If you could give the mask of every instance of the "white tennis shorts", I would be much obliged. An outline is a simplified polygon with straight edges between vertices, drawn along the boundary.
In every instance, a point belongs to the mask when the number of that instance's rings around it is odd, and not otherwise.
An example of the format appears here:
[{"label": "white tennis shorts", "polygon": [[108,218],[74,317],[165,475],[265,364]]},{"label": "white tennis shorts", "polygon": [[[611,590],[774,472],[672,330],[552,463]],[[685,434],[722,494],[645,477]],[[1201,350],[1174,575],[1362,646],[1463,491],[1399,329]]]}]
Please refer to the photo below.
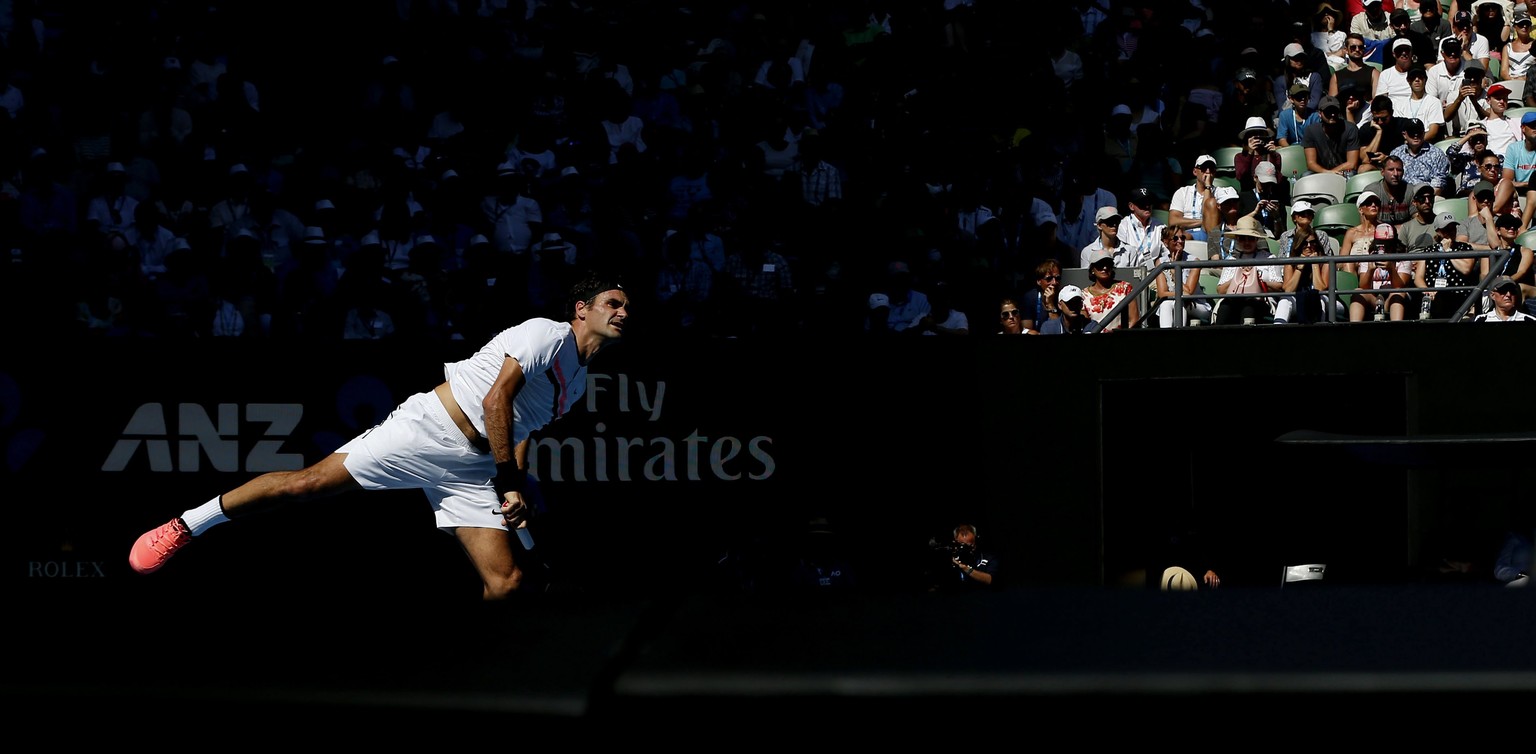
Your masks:
[{"label": "white tennis shorts", "polygon": [[507,529],[493,481],[496,472],[493,455],[477,450],[452,421],[437,395],[429,391],[413,395],[396,407],[383,422],[339,447],[336,452],[346,454],[343,464],[362,488],[376,490],[421,488],[432,507],[438,528],[446,530],[462,527]]}]

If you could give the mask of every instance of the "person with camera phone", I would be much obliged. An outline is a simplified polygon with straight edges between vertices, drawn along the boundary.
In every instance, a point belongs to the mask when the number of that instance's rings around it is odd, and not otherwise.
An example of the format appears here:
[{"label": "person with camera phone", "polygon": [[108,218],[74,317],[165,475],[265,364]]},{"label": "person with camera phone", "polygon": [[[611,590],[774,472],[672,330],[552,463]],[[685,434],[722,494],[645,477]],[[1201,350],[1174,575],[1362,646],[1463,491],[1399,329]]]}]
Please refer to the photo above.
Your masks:
[{"label": "person with camera phone", "polygon": [[930,540],[930,548],[939,554],[943,565],[935,570],[928,591],[949,592],[956,593],[987,590],[997,587],[998,562],[993,554],[980,548],[978,529],[974,524],[962,523],[953,529],[951,542],[941,544],[937,538]]},{"label": "person with camera phone", "polygon": [[[1356,270],[1362,292],[1352,295],[1349,318],[1351,322],[1365,321],[1369,317],[1399,321],[1404,320],[1409,302],[1409,294],[1396,289],[1412,287],[1412,261],[1394,262],[1372,260],[1357,262]],[[1363,256],[1401,253],[1403,248],[1392,225],[1380,222],[1376,227],[1371,242]],[[1362,256],[1352,249],[1351,255]]]},{"label": "person with camera phone", "polygon": [[1278,174],[1283,162],[1277,150],[1274,130],[1270,127],[1266,119],[1260,116],[1254,116],[1248,118],[1238,137],[1244,151],[1234,156],[1234,175],[1243,191],[1252,191],[1257,177],[1255,173],[1257,167],[1260,163],[1267,162],[1272,163]]}]

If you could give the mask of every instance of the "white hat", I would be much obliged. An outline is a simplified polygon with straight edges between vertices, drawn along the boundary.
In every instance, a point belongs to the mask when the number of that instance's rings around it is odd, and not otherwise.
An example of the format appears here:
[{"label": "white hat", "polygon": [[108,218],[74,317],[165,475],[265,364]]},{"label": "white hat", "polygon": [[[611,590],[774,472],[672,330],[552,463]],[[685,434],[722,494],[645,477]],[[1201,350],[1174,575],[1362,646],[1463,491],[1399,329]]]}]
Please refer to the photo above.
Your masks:
[{"label": "white hat", "polygon": [[322,227],[314,226],[310,226],[305,228],[304,235],[304,243],[309,244],[322,244],[326,243],[325,233]]},{"label": "white hat", "polygon": [[1112,109],[1110,114],[1111,116],[1124,115],[1132,115],[1131,109],[1126,104],[1119,104]]},{"label": "white hat", "polygon": [[1083,298],[1083,292],[1078,286],[1072,285],[1064,285],[1058,293],[1058,302],[1063,304],[1070,300],[1075,298],[1079,299]]},{"label": "white hat", "polygon": [[1099,207],[1095,214],[1095,224],[1101,223],[1106,220],[1121,215],[1116,207],[1110,206]]},{"label": "white hat", "polygon": [[1257,182],[1278,183],[1277,175],[1278,171],[1273,162],[1267,161],[1263,161],[1256,165],[1254,171],[1255,178]]},{"label": "white hat", "polygon": [[1305,200],[1299,200],[1294,202],[1290,210],[1292,215],[1308,212],[1315,212],[1313,205]]},{"label": "white hat", "polygon": [[579,176],[580,174],[576,166],[566,166],[560,171],[559,175],[560,177]]},{"label": "white hat", "polygon": [[420,246],[428,244],[436,245],[437,243],[435,237],[430,234],[422,234],[417,236],[414,241],[414,246]]},{"label": "white hat", "polygon": [[173,249],[178,250],[191,250],[191,245],[188,239],[184,237],[176,237],[173,242]]},{"label": "white hat", "polygon": [[1293,42],[1287,45],[1284,49],[1283,59],[1288,59],[1293,57],[1305,55],[1305,49],[1301,44]]},{"label": "white hat", "polygon": [[1379,203],[1381,198],[1372,191],[1367,190],[1358,195],[1355,200],[1357,207],[1363,205],[1368,199],[1376,199]]},{"label": "white hat", "polygon": [[518,170],[515,164],[509,160],[501,163],[497,166],[497,172],[498,176],[512,175],[518,173]]},{"label": "white hat", "polygon": [[1400,37],[1395,40],[1391,46],[1391,50],[1394,51],[1400,47],[1407,47],[1411,49],[1412,43],[1410,39]]},{"label": "white hat", "polygon": [[1218,205],[1230,200],[1235,200],[1241,198],[1236,188],[1224,185],[1216,188],[1214,194],[1214,198]]},{"label": "white hat", "polygon": [[1196,158],[1194,165],[1198,167],[1208,163],[1213,165],[1217,165],[1217,162],[1213,156],[1208,154],[1203,154]]},{"label": "white hat", "polygon": [[377,231],[369,231],[359,241],[360,246],[381,245],[381,239]]},{"label": "white hat", "polygon": [[874,293],[869,296],[868,305],[871,310],[882,307],[889,307],[890,303],[888,295],[884,293]]},{"label": "white hat", "polygon": [[1089,264],[1090,266],[1106,259],[1113,261],[1115,255],[1107,249],[1100,248],[1092,252],[1089,257]]},{"label": "white hat", "polygon": [[1443,212],[1436,216],[1433,225],[1435,230],[1442,230],[1449,226],[1458,225],[1459,222],[1452,212]]},{"label": "white hat", "polygon": [[247,166],[242,163],[233,163],[229,169],[229,175],[234,175],[248,172]]},{"label": "white hat", "polygon": [[1168,568],[1163,572],[1161,584],[1161,591],[1194,591],[1198,589],[1198,581],[1192,573],[1183,567],[1173,566]]},{"label": "white hat", "polygon": [[548,232],[543,235],[540,247],[542,249],[562,249],[570,246],[558,232]]},{"label": "white hat", "polygon": [[1248,118],[1243,129],[1239,134],[1239,138],[1245,140],[1255,132],[1262,132],[1266,137],[1274,137],[1274,133],[1263,116],[1253,116]]},{"label": "white hat", "polygon": [[468,241],[467,246],[473,246],[483,244],[489,244],[490,242],[488,238],[483,234],[475,234]]}]

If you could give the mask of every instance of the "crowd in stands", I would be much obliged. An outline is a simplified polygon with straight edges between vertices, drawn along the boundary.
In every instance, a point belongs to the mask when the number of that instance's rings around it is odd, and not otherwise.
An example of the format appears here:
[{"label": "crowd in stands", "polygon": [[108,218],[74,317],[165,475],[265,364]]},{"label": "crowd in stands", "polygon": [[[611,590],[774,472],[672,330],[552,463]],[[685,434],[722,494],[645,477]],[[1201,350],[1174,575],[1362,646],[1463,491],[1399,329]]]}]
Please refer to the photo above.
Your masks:
[{"label": "crowd in stands", "polygon": [[[639,295],[637,329],[712,337],[867,330],[874,301],[890,306],[882,328],[928,334],[996,334],[997,303],[1030,289],[1043,261],[1083,267],[1105,217],[1147,218],[1136,237],[1150,264],[1167,251],[1155,227],[1171,215],[1204,241],[1201,201],[1186,207],[1203,157],[1246,144],[1254,126],[1302,143],[1329,112],[1359,124],[1355,171],[1379,170],[1404,138],[1372,118],[1378,94],[1389,94],[1400,119],[1425,109],[1425,95],[1470,102],[1434,123],[1436,140],[1465,137],[1473,122],[1515,149],[1524,127],[1493,128],[1489,86],[1448,90],[1446,66],[1503,67],[1499,80],[1522,78],[1532,58],[1524,4],[1371,2],[1116,0],[1022,3],[999,0],[818,0],[811,2],[685,0],[404,0],[381,4],[130,2],[99,7],[15,0],[0,21],[0,237],[10,258],[0,278],[10,328],[91,336],[320,339],[400,337],[479,340],[529,315],[560,316],[568,280],[584,267],[620,268]],[[1515,177],[1493,181],[1492,213],[1524,212],[1521,229],[1530,224],[1529,165],[1505,164]],[[1445,197],[1478,194],[1475,155],[1435,185]],[[1240,191],[1276,179],[1240,161]],[[1392,61],[1400,38],[1412,40],[1406,69]],[[1446,39],[1468,47],[1447,63]],[[1463,33],[1460,10],[1475,16],[1472,36]]]}]

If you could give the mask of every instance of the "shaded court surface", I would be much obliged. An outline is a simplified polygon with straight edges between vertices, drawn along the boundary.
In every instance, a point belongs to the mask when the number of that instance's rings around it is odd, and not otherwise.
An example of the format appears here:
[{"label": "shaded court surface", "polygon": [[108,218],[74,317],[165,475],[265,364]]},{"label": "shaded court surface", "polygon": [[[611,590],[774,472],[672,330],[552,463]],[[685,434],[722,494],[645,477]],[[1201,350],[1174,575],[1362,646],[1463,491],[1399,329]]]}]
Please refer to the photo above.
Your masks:
[{"label": "shaded court surface", "polygon": [[[645,598],[550,593],[491,606],[413,593],[408,601],[342,598],[298,587],[187,595],[176,578],[119,583],[103,578],[83,589],[42,589],[12,596],[7,656],[0,691],[8,716],[74,736],[118,738],[137,720],[231,741],[282,740],[301,730],[386,742],[396,735],[451,731],[665,742],[702,725],[731,741],[786,732],[820,719],[842,733],[892,738],[945,728],[938,721],[974,718],[980,728],[1083,732],[1085,716],[1109,713],[1119,725],[1207,715],[1213,723],[1182,734],[1183,741],[1239,723],[1264,724],[1276,738],[1303,737],[1322,724],[1357,721],[1363,710],[1389,704],[1394,719],[1414,725],[1372,734],[1392,737],[1455,728],[1466,715],[1527,706],[1536,696],[1535,591],[1481,586],[1339,587],[1322,586],[1167,593],[1109,589],[1020,589],[993,594],[691,595]],[[146,606],[175,606],[175,623],[146,620]]]}]

